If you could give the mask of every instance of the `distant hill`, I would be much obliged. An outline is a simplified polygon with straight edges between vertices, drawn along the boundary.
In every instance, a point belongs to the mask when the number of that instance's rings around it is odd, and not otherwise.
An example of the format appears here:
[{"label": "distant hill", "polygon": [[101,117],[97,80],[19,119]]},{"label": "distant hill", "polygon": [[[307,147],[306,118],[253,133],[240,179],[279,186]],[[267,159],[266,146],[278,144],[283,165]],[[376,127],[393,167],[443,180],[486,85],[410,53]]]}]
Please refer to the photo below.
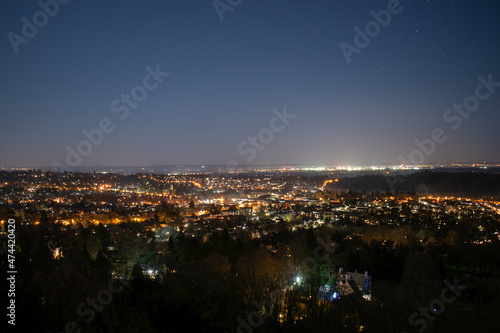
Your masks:
[{"label": "distant hill", "polygon": [[342,178],[338,182],[327,185],[326,190],[341,191],[347,191],[351,190],[372,192],[373,191],[385,191],[393,189],[402,192],[409,192],[414,191],[421,194],[472,194],[476,195],[483,194],[500,194],[500,174],[495,175],[476,172],[465,172],[455,173],[424,171],[407,175],[395,176],[370,175]]}]

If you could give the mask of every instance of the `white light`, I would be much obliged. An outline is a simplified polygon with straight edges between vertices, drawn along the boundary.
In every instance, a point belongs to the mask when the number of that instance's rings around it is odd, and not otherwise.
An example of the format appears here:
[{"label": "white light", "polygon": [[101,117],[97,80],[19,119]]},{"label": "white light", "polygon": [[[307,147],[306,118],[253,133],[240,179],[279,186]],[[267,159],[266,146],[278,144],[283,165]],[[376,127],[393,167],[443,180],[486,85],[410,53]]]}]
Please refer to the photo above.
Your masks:
[{"label": "white light", "polygon": [[296,278],[296,282],[299,283],[300,283],[301,279],[298,275]]}]

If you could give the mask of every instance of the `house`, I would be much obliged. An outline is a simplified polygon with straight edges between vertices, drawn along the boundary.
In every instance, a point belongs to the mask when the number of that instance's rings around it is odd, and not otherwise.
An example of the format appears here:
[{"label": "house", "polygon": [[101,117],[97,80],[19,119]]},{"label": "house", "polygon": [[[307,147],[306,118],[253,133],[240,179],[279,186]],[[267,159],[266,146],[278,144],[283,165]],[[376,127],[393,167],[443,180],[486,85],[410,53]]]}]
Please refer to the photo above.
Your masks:
[{"label": "house", "polygon": [[366,270],[364,274],[356,272],[344,272],[342,268],[339,268],[339,273],[337,279],[337,288],[338,296],[341,297],[353,294],[360,296],[368,300],[372,299],[371,298],[371,277]]}]

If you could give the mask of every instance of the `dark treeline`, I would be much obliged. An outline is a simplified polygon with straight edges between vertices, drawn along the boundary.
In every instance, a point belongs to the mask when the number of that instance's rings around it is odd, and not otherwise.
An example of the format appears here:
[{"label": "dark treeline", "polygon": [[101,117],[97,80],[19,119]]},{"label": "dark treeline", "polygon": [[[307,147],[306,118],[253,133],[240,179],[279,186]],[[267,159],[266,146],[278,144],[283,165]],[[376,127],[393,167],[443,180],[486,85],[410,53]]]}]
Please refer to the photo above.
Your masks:
[{"label": "dark treeline", "polygon": [[329,184],[326,188],[330,190],[339,191],[346,191],[351,190],[372,192],[371,191],[392,191],[441,194],[468,195],[498,195],[500,192],[500,175],[496,174],[490,174],[479,172],[462,172],[458,173],[429,171],[425,171],[406,175],[398,175],[396,174],[387,176],[375,175],[368,175],[342,178],[337,183]]},{"label": "dark treeline", "polygon": [[[425,325],[426,332],[494,332],[500,325],[500,308],[497,303],[500,296],[500,245],[498,241],[480,245],[468,243],[467,230],[457,227],[432,231],[424,227],[407,226],[395,227],[347,227],[327,225],[316,229],[300,229],[293,231],[293,222],[273,225],[266,236],[254,238],[236,238],[225,228],[204,240],[180,234],[166,242],[156,242],[154,235],[147,231],[147,223],[123,223],[118,234],[112,234],[102,225],[64,229],[42,217],[40,225],[18,225],[16,252],[17,279],[16,298],[17,314],[16,329],[23,332],[249,332],[397,332],[403,330],[414,333],[423,328],[423,323],[415,324],[421,316],[415,317],[413,326],[408,319],[421,308],[428,308],[434,299],[440,298],[446,281],[453,282],[455,278],[467,287],[441,314],[430,316]],[[349,271],[368,272],[373,277],[372,300],[367,302],[354,294],[330,302],[318,300],[318,289],[325,284],[335,285],[339,268]],[[314,267],[306,268],[306,258],[314,258],[314,252],[325,241],[334,249],[328,254],[322,246],[323,260],[316,260]],[[274,290],[286,290],[272,308],[257,306],[271,299]],[[7,262],[6,244],[2,239],[1,258],[3,265]],[[297,275],[303,277],[300,286],[289,288]],[[152,279],[145,271],[149,267],[159,271]],[[7,282],[2,279],[2,290],[7,290]],[[258,310],[267,315],[259,318]]]}]

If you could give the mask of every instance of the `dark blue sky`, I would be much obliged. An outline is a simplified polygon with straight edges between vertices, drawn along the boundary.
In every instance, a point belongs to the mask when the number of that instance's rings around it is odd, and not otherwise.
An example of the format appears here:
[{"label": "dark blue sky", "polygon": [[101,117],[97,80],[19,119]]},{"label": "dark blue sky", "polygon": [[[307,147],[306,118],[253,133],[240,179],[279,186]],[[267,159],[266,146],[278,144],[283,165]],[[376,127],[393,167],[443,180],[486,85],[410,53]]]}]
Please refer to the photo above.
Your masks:
[{"label": "dark blue sky", "polygon": [[[246,164],[251,154],[240,154],[237,147],[249,149],[248,136],[255,136],[271,123],[274,108],[296,115],[250,162],[254,164],[365,164],[400,163],[399,155],[407,159],[417,147],[413,140],[430,138],[434,128],[442,128],[448,138],[425,157],[425,162],[491,162],[500,160],[500,86],[456,129],[451,128],[456,122],[442,119],[447,109],[475,94],[479,75],[500,83],[500,1],[475,1],[401,0],[402,12],[392,15],[391,21],[348,63],[339,46],[343,41],[354,46],[355,26],[362,28],[373,19],[369,11],[387,9],[387,1],[367,1],[245,0],[225,13],[221,22],[211,0],[175,1],[69,1],[26,43],[20,43],[16,54],[9,38],[11,32],[22,37],[23,16],[33,23],[33,15],[42,9],[35,1],[3,0],[0,5],[1,55],[1,81],[0,164],[6,167],[29,167],[50,165],[54,160],[66,165],[67,145],[73,149],[85,138],[81,131],[97,128],[102,118],[110,118],[115,129],[76,164],[83,165],[224,164],[231,160]],[[122,120],[111,109],[112,101],[143,83],[147,66],[154,68],[159,64],[161,71],[171,73]]]}]

